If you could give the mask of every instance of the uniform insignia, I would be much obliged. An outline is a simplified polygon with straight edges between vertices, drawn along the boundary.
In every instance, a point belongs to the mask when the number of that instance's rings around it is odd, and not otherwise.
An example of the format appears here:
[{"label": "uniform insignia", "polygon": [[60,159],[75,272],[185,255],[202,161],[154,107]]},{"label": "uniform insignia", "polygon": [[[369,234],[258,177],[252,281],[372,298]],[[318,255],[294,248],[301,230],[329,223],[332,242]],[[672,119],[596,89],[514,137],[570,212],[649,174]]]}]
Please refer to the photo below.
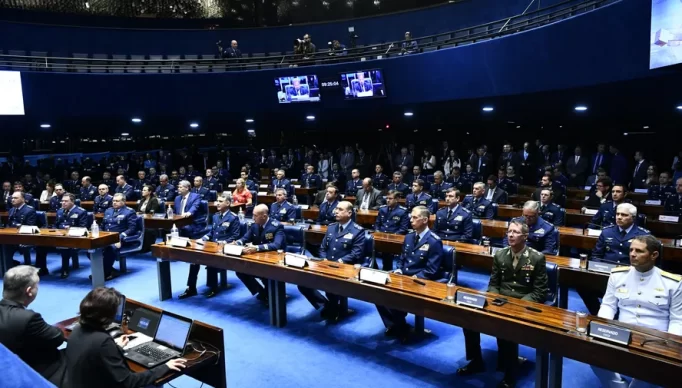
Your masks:
[{"label": "uniform insignia", "polygon": [[273,239],[273,233],[267,233],[265,236],[265,238],[269,240]]},{"label": "uniform insignia", "polygon": [[666,290],[663,288],[654,288],[655,292],[656,291],[662,292]]},{"label": "uniform insignia", "polygon": [[351,239],[353,237],[351,233],[348,233],[344,235],[343,238],[347,239]]},{"label": "uniform insignia", "polygon": [[621,287],[616,290],[617,293],[627,293],[628,291],[628,289],[624,287]]},{"label": "uniform insignia", "polygon": [[485,206],[483,205],[481,205],[478,207],[479,211],[483,211],[485,208]]},{"label": "uniform insignia", "polygon": [[462,221],[463,217],[461,216],[456,216],[454,220],[457,221]]},{"label": "uniform insignia", "polygon": [[529,253],[528,250],[526,250],[523,255],[523,257],[527,257],[525,258],[529,257]]},{"label": "uniform insignia", "polygon": [[631,268],[628,266],[618,266],[620,267],[616,267],[611,270],[611,273],[622,272],[627,271]]},{"label": "uniform insignia", "polygon": [[274,226],[278,226],[279,224],[280,223],[274,220],[272,222],[273,227]]},{"label": "uniform insignia", "polygon": [[280,211],[280,213],[285,214],[286,214],[287,211],[286,208],[282,208]]},{"label": "uniform insignia", "polygon": [[395,216],[394,215],[393,220],[397,221],[401,219],[400,218],[399,216]]},{"label": "uniform insignia", "polygon": [[537,230],[533,233],[540,235],[544,235],[545,233],[544,229],[539,229]]},{"label": "uniform insignia", "polygon": [[224,227],[229,227],[230,223],[231,222],[223,222],[222,225]]},{"label": "uniform insignia", "polygon": [[429,244],[425,244],[423,245],[418,249],[421,251],[428,251],[429,247]]},{"label": "uniform insignia", "polygon": [[73,214],[68,218],[78,218],[78,214]]},{"label": "uniform insignia", "polygon": [[672,280],[674,280],[678,282],[682,281],[682,276],[680,275],[675,274],[671,273],[661,270],[660,272],[662,276]]},{"label": "uniform insignia", "polygon": [[545,214],[550,215],[548,216],[553,216],[553,212],[546,212]]}]

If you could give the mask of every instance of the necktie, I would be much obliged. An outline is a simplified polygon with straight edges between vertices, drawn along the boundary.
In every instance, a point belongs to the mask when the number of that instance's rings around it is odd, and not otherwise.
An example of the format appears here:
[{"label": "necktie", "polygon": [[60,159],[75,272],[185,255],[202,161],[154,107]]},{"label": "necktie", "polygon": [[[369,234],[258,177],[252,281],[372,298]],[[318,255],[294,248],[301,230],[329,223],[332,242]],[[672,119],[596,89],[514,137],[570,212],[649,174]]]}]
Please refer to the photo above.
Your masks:
[{"label": "necktie", "polygon": [[575,164],[577,165],[579,161],[579,156],[575,156]]},{"label": "necktie", "polygon": [[451,207],[448,211],[447,215],[447,219],[450,219],[452,215],[453,211],[453,210]]},{"label": "necktie", "polygon": [[493,189],[489,189],[488,192],[487,200],[488,198],[488,200],[492,200],[493,194]]},{"label": "necktie", "polygon": [[340,235],[343,231],[344,228],[341,224],[339,227],[339,233]]},{"label": "necktie", "polygon": [[621,228],[620,232],[621,238],[624,238],[626,234],[626,230],[622,230]]},{"label": "necktie", "polygon": [[259,236],[262,236],[264,230],[264,226],[262,225],[260,225],[259,228]]},{"label": "necktie", "polygon": [[184,196],[181,202],[181,207],[180,212],[182,215],[185,211],[185,208],[187,197],[188,196]]},{"label": "necktie", "polygon": [[598,154],[596,158],[595,159],[595,164],[593,169],[593,173],[596,173],[598,168],[601,164],[601,154]]},{"label": "necktie", "polygon": [[636,167],[634,172],[633,176],[636,176],[640,167],[641,163],[642,162],[639,162]]},{"label": "necktie", "polygon": [[479,158],[478,163],[478,172],[480,172],[481,168],[482,160],[483,159]]},{"label": "necktie", "polygon": [[519,262],[519,256],[517,255],[513,255],[513,267],[515,270]]},{"label": "necktie", "polygon": [[415,246],[417,246],[418,245],[420,240],[420,236],[419,234],[415,234]]}]

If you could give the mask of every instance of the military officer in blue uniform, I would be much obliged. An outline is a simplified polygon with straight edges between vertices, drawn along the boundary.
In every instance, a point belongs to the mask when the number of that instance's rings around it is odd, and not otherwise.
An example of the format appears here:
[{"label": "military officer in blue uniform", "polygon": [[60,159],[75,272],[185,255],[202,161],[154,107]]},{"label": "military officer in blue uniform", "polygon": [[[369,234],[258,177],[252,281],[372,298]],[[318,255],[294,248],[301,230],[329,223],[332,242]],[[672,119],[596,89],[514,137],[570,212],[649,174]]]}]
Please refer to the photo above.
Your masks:
[{"label": "military officer in blue uniform", "polygon": [[375,174],[372,178],[374,186],[380,190],[383,190],[387,188],[389,181],[389,177],[385,174],[383,172],[383,167],[379,164],[378,163],[375,167]]},{"label": "military officer in blue uniform", "polygon": [[296,218],[296,209],[287,200],[287,195],[286,190],[280,188],[275,191],[275,202],[272,203],[270,207],[269,216],[273,219],[282,222],[294,222]]},{"label": "military officer in blue uniform", "polygon": [[213,174],[213,170],[211,169],[206,169],[206,179],[203,180],[203,186],[209,190],[210,191],[211,190],[220,191],[220,186],[219,181]]},{"label": "military officer in blue uniform", "polygon": [[412,193],[407,196],[406,201],[406,209],[410,210],[417,206],[424,206],[431,209],[432,203],[432,197],[428,194],[423,191],[425,181],[419,179],[412,182]]},{"label": "military officer in blue uniform", "polygon": [[88,176],[84,176],[81,182],[82,184],[80,190],[80,195],[79,197],[81,201],[93,201],[97,194],[97,190],[95,186],[91,184],[91,178]]},{"label": "military officer in blue uniform", "polygon": [[473,235],[473,218],[471,212],[460,205],[460,192],[455,188],[449,188],[446,193],[445,200],[447,206],[438,210],[436,214],[436,219],[434,223],[433,232],[437,234],[441,239],[450,241],[471,242]]},{"label": "military officer in blue uniform", "polygon": [[494,210],[491,202],[484,198],[485,188],[485,184],[482,182],[476,182],[473,187],[473,196],[466,196],[462,202],[462,206],[471,212],[472,216],[477,219],[493,219],[494,215]]},{"label": "military officer in blue uniform", "polygon": [[203,182],[203,178],[200,176],[195,176],[193,180],[194,184],[194,186],[191,191],[193,193],[198,194],[202,201],[203,200],[207,200],[209,198],[207,198],[209,191],[207,187],[204,187]]},{"label": "military officer in blue uniform", "polygon": [[248,190],[253,191],[258,191],[258,185],[254,180],[250,179],[250,178],[247,172],[247,171],[242,170],[240,174],[241,179],[243,179]]},{"label": "military officer in blue uniform", "polygon": [[138,179],[134,180],[133,179],[132,186],[134,191],[141,191],[144,186],[149,184],[150,182],[146,175],[145,171],[141,170],[142,171],[138,171]]},{"label": "military officer in blue uniform", "polygon": [[451,188],[452,184],[444,181],[444,174],[440,171],[436,171],[434,174],[434,182],[430,186],[430,195],[434,198],[441,200],[445,199],[446,191]]},{"label": "military officer in blue uniform", "polygon": [[668,197],[676,194],[675,187],[670,183],[671,177],[669,172],[660,172],[659,179],[659,184],[650,187],[647,194],[649,200],[660,200],[663,205]]},{"label": "military officer in blue uniform", "polygon": [[604,227],[610,226],[615,224],[617,206],[625,201],[626,201],[627,191],[624,185],[614,184],[611,191],[612,197],[612,201],[608,201],[600,205],[598,212],[592,217],[591,224]]},{"label": "military officer in blue uniform", "polygon": [[564,225],[564,211],[557,205],[553,201],[553,194],[552,190],[548,188],[544,188],[541,192],[540,197],[540,214],[543,219],[548,222],[556,226],[560,226]]},{"label": "military officer in blue uniform", "polygon": [[467,163],[465,172],[462,176],[465,182],[466,182],[470,185],[472,185],[480,180],[480,175],[475,171],[474,170],[473,166],[469,163]]},{"label": "military officer in blue uniform", "polygon": [[[33,207],[25,203],[25,193],[18,191],[11,194],[11,202],[12,208],[10,206],[7,227],[18,228],[23,225],[37,226],[36,212]],[[26,246],[12,245],[7,245],[5,248],[5,252],[7,263],[13,263],[13,258],[14,254],[18,249],[22,252],[25,258],[25,261],[30,262],[30,247]],[[44,263],[41,262],[42,266],[38,266],[39,270],[39,275],[46,275],[49,273]]]},{"label": "military officer in blue uniform", "polygon": [[119,233],[120,242],[107,247],[103,251],[103,261],[105,280],[111,280],[113,277],[113,265],[119,255],[120,249],[122,245],[128,245],[134,240],[138,238],[143,231],[137,227],[137,215],[134,210],[126,206],[126,198],[122,193],[118,193],[113,196],[112,207],[108,208],[104,213],[102,224],[102,231],[115,232]]},{"label": "military officer in blue uniform", "polygon": [[168,203],[173,202],[176,195],[176,191],[174,186],[169,183],[169,179],[166,174],[162,174],[159,178],[159,185],[155,190],[157,198],[161,201]]},{"label": "military officer in blue uniform", "polygon": [[338,204],[338,188],[333,186],[329,186],[326,190],[326,200],[320,205],[319,210],[317,221],[318,224],[326,225],[336,220],[335,209]]},{"label": "military officer in blue uniform", "polygon": [[[394,190],[390,190],[386,196],[386,205],[383,205],[379,208],[378,215],[375,221],[374,229],[380,232],[406,235],[410,226],[409,213],[405,207],[399,206],[399,200],[402,196],[401,192]],[[382,270],[389,271],[393,270],[394,254],[381,252],[383,253],[376,253],[380,255],[382,264]]]},{"label": "military officer in blue uniform", "polygon": [[93,209],[93,213],[97,214],[99,213],[103,213],[112,206],[113,198],[112,196],[108,194],[109,190],[108,186],[104,184],[100,184],[98,188],[99,195],[94,198]]},{"label": "military officer in blue uniform", "polygon": [[331,172],[329,176],[329,182],[333,183],[336,187],[345,188],[346,182],[346,177],[343,171],[340,170],[338,163],[333,163]]},{"label": "military officer in blue uniform", "polygon": [[417,165],[416,165],[414,166],[413,167],[412,178],[411,183],[412,183],[418,180],[422,180],[425,184],[429,181],[427,181],[427,177],[426,175],[422,173],[421,167]]},{"label": "military officer in blue uniform", "polygon": [[108,186],[109,190],[108,189],[109,192],[113,190],[115,183],[115,181],[111,179],[111,173],[109,172],[104,172],[103,174],[103,178],[100,182],[100,184],[104,184]]},{"label": "military officer in blue uniform", "polygon": [[[199,240],[205,241],[209,241],[220,244],[231,243],[240,238],[240,221],[236,214],[230,211],[231,197],[227,195],[221,194],[216,201],[216,212],[212,218],[211,231]],[[216,296],[218,292],[218,269],[211,267],[207,267],[207,285],[209,289],[204,295],[208,298]],[[197,279],[200,268],[199,264],[191,264],[187,282],[188,290],[182,295],[192,296],[197,294]]]},{"label": "military officer in blue uniform", "polygon": [[665,213],[669,215],[682,216],[682,178],[679,178],[676,182],[675,190],[676,190],[675,194],[670,195],[665,202]]},{"label": "military officer in blue uniform", "polygon": [[156,171],[156,169],[152,167],[153,168],[149,168],[149,174],[147,177],[148,181],[155,186],[158,186],[160,181],[160,178]]},{"label": "military officer in blue uniform", "polygon": [[[61,200],[62,208],[57,211],[54,228],[59,229],[68,229],[72,227],[77,227],[86,228],[89,226],[87,220],[87,214],[86,210],[75,205],[75,195],[70,193],[64,193]],[[66,279],[69,275],[69,259],[74,257],[77,261],[78,253],[78,249],[60,249],[62,260],[61,278]],[[40,268],[46,268],[47,247],[42,247],[38,246],[36,249],[36,265]]]},{"label": "military officer in blue uniform", "polygon": [[49,211],[52,212],[57,212],[62,206],[62,198],[65,192],[64,188],[62,184],[55,184],[54,191],[54,196],[50,198],[49,207]]},{"label": "military officer in blue uniform", "polygon": [[[347,201],[341,201],[336,208],[336,222],[329,225],[319,250],[320,258],[333,262],[337,262],[351,265],[358,264],[364,264],[364,253],[365,231],[362,227],[351,220],[353,212],[353,205]],[[337,323],[344,312],[340,310],[340,297],[331,293],[327,292],[325,298],[319,291],[298,285],[299,290],[313,306],[317,310],[322,306],[321,316],[332,323]]]},{"label": "military officer in blue uniform", "polygon": [[[623,203],[618,206],[616,214],[616,224],[603,229],[592,252],[591,259],[599,259],[607,262],[627,264],[630,250],[630,243],[634,237],[645,235],[650,235],[649,231],[635,225],[635,219],[637,215],[637,209],[634,205],[627,203]],[[596,315],[599,309],[599,300],[600,294],[582,289],[578,288],[577,290],[586,306],[592,315]]]},{"label": "military officer in blue uniform", "polygon": [[177,186],[181,180],[179,174],[177,170],[172,170],[169,182],[171,185],[177,187]]},{"label": "military officer in blue uniform", "polygon": [[133,187],[127,183],[124,176],[119,174],[116,178],[116,183],[117,185],[115,189],[115,193],[121,193],[125,195],[127,201],[128,199],[132,200],[133,198]]},{"label": "military officer in blue uniform", "polygon": [[23,183],[20,181],[16,181],[14,184],[14,192],[19,191],[24,193],[24,197],[26,202],[29,203],[33,203],[33,199],[34,199],[32,194],[27,192],[24,188]]},{"label": "military officer in blue uniform", "polygon": [[[410,233],[405,237],[402,249],[402,253],[399,257],[395,273],[420,279],[437,280],[441,277],[441,263],[443,251],[443,244],[440,238],[428,228],[430,213],[425,206],[418,206],[411,210],[410,221],[414,232]],[[410,331],[410,327],[405,320],[407,313],[402,311],[387,308],[383,306],[377,305],[377,309],[386,328],[385,335],[391,337],[396,337],[402,342],[406,342]]]},{"label": "military officer in blue uniform", "polygon": [[315,173],[315,168],[311,165],[306,166],[306,171],[301,177],[301,181],[302,187],[307,188],[322,189],[322,177],[318,174]]},{"label": "military officer in blue uniform", "polygon": [[81,181],[79,177],[79,173],[76,171],[72,171],[71,175],[71,179],[65,181],[64,184],[69,192],[76,194],[81,192],[80,191],[81,185]]},{"label": "military officer in blue uniform", "polygon": [[288,196],[294,196],[294,188],[290,181],[285,178],[285,171],[282,169],[277,170],[275,179],[273,179],[271,186],[272,193],[279,188],[284,188],[287,192]]},{"label": "military officer in blue uniform", "polygon": [[453,167],[449,176],[446,181],[452,185],[452,187],[456,188],[462,193],[467,192],[472,183],[464,179],[461,173],[460,167]]},{"label": "military officer in blue uniform", "polygon": [[353,169],[351,173],[352,179],[346,182],[346,186],[345,195],[348,196],[356,196],[358,191],[358,190],[362,189],[362,179],[360,179],[360,174],[358,169]]},{"label": "military officer in blue uniform", "polygon": [[510,195],[516,195],[518,190],[517,191],[518,186],[511,180],[507,177],[507,173],[506,168],[503,167],[498,170],[498,175],[497,186],[499,187]]},{"label": "military officer in blue uniform", "polygon": [[392,183],[387,186],[388,191],[393,190],[397,191],[401,193],[403,197],[405,197],[409,194],[410,188],[402,181],[403,179],[402,173],[396,171],[393,175],[393,179]]},{"label": "military officer in blue uniform", "polygon": [[[268,216],[268,207],[264,204],[258,204],[253,211],[253,223],[247,231],[245,235],[235,242],[235,244],[246,246],[243,250],[244,254],[269,251],[286,250],[286,238],[284,231],[283,224],[273,219]],[[257,298],[262,301],[267,301],[267,280],[261,278],[263,285],[259,284],[254,276],[241,273],[236,273],[237,277],[240,279],[253,295],[257,295]]]},{"label": "military officer in blue uniform", "polygon": [[[558,241],[555,235],[555,227],[551,224],[540,217],[539,212],[540,204],[536,201],[527,201],[523,207],[523,216],[515,219],[527,224],[529,230],[526,244],[532,248],[546,255],[558,255]],[[503,241],[504,246],[510,246],[506,235]]]},{"label": "military officer in blue uniform", "polygon": [[[612,269],[605,294],[597,315],[602,318],[613,320],[617,315],[620,322],[670,333],[676,335],[682,335],[682,276],[664,271],[656,267],[656,263],[659,258],[661,250],[661,244],[655,237],[648,235],[634,237],[630,245],[629,256],[630,266],[617,267]],[[592,366],[594,372],[604,387],[654,387],[654,385],[633,379],[629,384],[618,374],[598,367]]]}]

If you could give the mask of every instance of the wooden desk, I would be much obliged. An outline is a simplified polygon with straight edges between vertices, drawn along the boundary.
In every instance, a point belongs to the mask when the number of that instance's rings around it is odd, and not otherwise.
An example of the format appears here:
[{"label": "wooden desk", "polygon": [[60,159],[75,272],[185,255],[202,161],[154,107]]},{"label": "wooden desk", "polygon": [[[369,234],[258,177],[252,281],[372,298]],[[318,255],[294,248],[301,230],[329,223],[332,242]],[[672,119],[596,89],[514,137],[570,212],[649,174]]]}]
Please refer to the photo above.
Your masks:
[{"label": "wooden desk", "polygon": [[19,245],[40,246],[70,248],[82,250],[87,250],[91,255],[91,266],[92,282],[93,288],[104,286],[105,283],[102,252],[103,248],[116,243],[120,240],[118,233],[108,232],[100,232],[99,238],[85,237],[69,237],[66,235],[67,231],[59,229],[41,229],[41,234],[19,234],[16,228],[9,229],[0,229],[0,245],[2,245],[2,266],[1,271],[3,276],[5,271],[12,267],[12,258],[5,251],[5,246],[10,245]]},{"label": "wooden desk", "polygon": [[[188,375],[203,383],[215,387],[226,388],[225,351],[223,329],[199,321],[194,319],[189,339],[196,342],[200,342],[205,348],[216,353],[207,352],[203,355],[193,350],[182,356],[187,359],[186,368],[181,372],[172,371],[156,381],[153,385],[161,386],[182,375]],[[161,314],[162,309],[126,298],[126,310],[133,312],[139,308],[144,308]],[[55,324],[55,326],[61,329],[67,341],[71,333],[64,328],[79,319],[75,317]],[[148,369],[127,359],[128,367],[135,373],[143,372]],[[129,329],[127,333],[133,333]]]},{"label": "wooden desk", "polygon": [[[279,265],[280,256],[275,252],[262,252],[239,257],[221,254],[219,245],[212,243],[197,247],[193,242],[191,248],[178,248],[157,244],[152,247],[153,254],[161,259],[158,263],[160,277],[169,277],[170,261],[181,261],[234,270],[251,275],[269,279],[269,292],[271,323],[280,327],[286,325],[285,283],[291,283],[405,311],[536,348],[536,387],[561,386],[561,357],[567,357],[665,386],[677,386],[682,367],[679,355],[682,351],[681,337],[644,328],[634,328],[630,346],[615,346],[575,333],[575,313],[566,310],[514,299],[503,306],[488,305],[480,310],[445,302],[446,285],[428,280],[424,286],[414,283],[412,278],[391,273],[391,283],[382,286],[350,280],[353,274],[353,266],[337,263],[331,268],[327,262],[310,261],[308,267],[301,269]],[[457,290],[485,295],[488,300],[495,298],[496,294],[484,293],[460,287]],[[667,339],[666,345],[655,341],[641,345],[646,339]],[[527,306],[539,307],[543,312],[536,313],[526,309]],[[610,321],[595,317],[589,318],[607,323]],[[548,353],[552,353],[552,362],[548,364]],[[554,378],[548,380],[548,374]]]},{"label": "wooden desk", "polygon": [[[80,206],[81,207],[85,209],[85,210],[92,211],[94,206],[94,201],[81,201]],[[126,201],[126,206],[136,209],[137,207],[138,202],[136,201]],[[48,211],[49,209],[49,203],[41,202],[39,208],[40,206],[40,210],[44,211]]]},{"label": "wooden desk", "polygon": [[[192,223],[192,217],[187,218],[177,215],[171,220],[164,218],[155,218],[150,214],[144,214],[144,225],[145,229],[164,229],[171,230],[174,223],[179,228],[188,225]],[[46,214],[49,225],[53,225],[56,219],[56,212],[48,212]],[[8,212],[0,212],[0,217],[4,223],[8,217]],[[94,214],[96,220],[100,221],[104,218],[102,213]],[[142,216],[139,213],[138,216]]]}]

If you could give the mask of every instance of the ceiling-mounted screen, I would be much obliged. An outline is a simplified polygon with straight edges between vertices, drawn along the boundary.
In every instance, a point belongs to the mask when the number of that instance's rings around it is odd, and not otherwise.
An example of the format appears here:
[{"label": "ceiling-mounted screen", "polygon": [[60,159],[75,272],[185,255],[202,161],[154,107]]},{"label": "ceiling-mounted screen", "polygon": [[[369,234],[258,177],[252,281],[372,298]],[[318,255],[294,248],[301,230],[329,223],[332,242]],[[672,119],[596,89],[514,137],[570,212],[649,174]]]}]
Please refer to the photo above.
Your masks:
[{"label": "ceiling-mounted screen", "polygon": [[279,103],[313,102],[320,102],[320,92],[317,75],[306,75],[304,76],[289,76],[276,78],[275,83],[277,90],[277,96]]},{"label": "ceiling-mounted screen", "polygon": [[20,72],[12,71],[0,71],[0,115],[25,115],[21,77]]},{"label": "ceiling-mounted screen", "polygon": [[680,63],[682,62],[682,2],[679,0],[652,0],[651,24],[650,59],[650,69],[653,69]]},{"label": "ceiling-mounted screen", "polygon": [[343,87],[345,99],[357,99],[380,98],[386,97],[385,83],[381,69],[373,69],[371,70],[360,70],[341,74],[341,86]]}]

